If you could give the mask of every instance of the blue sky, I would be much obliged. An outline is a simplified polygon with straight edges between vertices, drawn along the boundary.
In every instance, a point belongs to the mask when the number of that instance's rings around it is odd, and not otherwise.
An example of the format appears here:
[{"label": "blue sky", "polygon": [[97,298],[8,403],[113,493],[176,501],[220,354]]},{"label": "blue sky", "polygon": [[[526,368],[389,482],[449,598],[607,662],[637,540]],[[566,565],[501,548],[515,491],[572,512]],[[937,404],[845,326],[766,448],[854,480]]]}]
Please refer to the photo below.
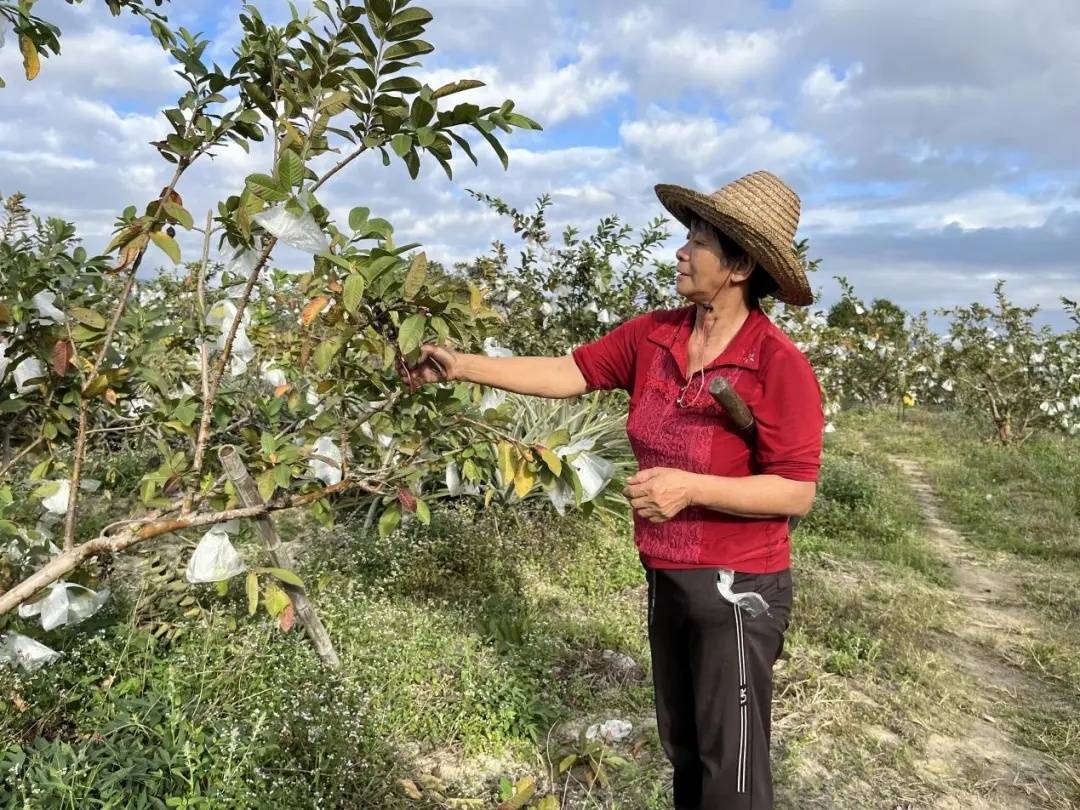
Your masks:
[{"label": "blue sky", "polygon": [[[363,204],[394,222],[401,237],[423,242],[430,256],[453,261],[484,252],[493,239],[513,240],[505,225],[462,193],[467,185],[527,207],[541,193],[553,194],[555,223],[587,227],[611,212],[638,226],[662,213],[651,186],[673,181],[709,192],[749,170],[769,169],[787,180],[803,198],[802,228],[823,268],[814,281],[824,307],[836,300],[835,274],[847,276],[866,299],[884,295],[915,311],[990,299],[995,278],[1003,277],[1017,302],[1047,308],[1047,322],[1064,327],[1057,297],[1080,298],[1080,159],[1074,142],[1080,127],[1080,5],[1073,0],[969,0],[916,4],[894,0],[784,0],[644,3],[633,0],[430,0],[436,18],[427,36],[437,47],[421,74],[433,85],[452,78],[475,77],[488,82],[479,100],[516,99],[520,110],[542,122],[546,132],[514,136],[508,173],[483,149],[480,168],[463,165],[453,184],[434,166],[411,184],[401,166],[360,165],[326,194],[335,212]],[[147,144],[165,127],[157,111],[175,97],[178,85],[165,56],[137,20],[110,18],[95,0],[74,8],[55,0],[37,6],[64,29],[63,56],[47,61],[37,82],[24,83],[10,36],[0,54],[0,72],[9,82],[0,93],[0,194],[23,190],[36,210],[74,220],[91,248],[104,245],[114,214],[164,185],[167,169]],[[238,190],[246,173],[266,170],[264,154],[225,154],[193,176],[182,194],[195,212]],[[237,0],[172,0],[172,18],[209,36],[223,61],[236,39]],[[279,0],[258,0],[267,18],[280,18],[287,5]]]}]

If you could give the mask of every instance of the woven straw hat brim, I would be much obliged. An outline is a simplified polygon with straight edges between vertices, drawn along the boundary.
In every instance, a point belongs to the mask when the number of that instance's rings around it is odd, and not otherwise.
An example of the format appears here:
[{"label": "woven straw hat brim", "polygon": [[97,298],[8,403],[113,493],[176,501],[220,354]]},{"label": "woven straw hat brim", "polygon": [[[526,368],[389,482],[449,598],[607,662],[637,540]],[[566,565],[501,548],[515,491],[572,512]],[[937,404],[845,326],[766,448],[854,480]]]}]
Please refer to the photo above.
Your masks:
[{"label": "woven straw hat brim", "polygon": [[773,197],[766,201],[768,205],[779,206],[781,218],[768,217],[771,212],[762,207],[751,210],[724,196],[724,190],[710,196],[677,185],[659,184],[655,188],[659,200],[670,213],[688,228],[693,214],[710,223],[743,247],[756,262],[778,282],[780,288],[772,295],[782,302],[802,306],[813,304],[813,295],[804,270],[793,249],[794,227],[789,234],[778,222],[780,218],[796,224],[799,217],[796,197],[794,206],[782,197]]}]

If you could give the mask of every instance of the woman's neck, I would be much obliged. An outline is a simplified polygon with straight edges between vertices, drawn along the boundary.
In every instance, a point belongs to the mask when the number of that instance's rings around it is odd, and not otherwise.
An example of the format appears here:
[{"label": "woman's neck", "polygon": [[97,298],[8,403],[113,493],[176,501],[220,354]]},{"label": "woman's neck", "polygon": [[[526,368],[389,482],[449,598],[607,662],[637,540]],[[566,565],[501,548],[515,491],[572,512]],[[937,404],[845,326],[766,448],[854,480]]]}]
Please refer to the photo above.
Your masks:
[{"label": "woman's neck", "polygon": [[724,301],[717,300],[708,310],[704,305],[699,304],[695,306],[694,334],[699,337],[706,336],[709,344],[726,343],[736,334],[752,310],[742,296]]}]

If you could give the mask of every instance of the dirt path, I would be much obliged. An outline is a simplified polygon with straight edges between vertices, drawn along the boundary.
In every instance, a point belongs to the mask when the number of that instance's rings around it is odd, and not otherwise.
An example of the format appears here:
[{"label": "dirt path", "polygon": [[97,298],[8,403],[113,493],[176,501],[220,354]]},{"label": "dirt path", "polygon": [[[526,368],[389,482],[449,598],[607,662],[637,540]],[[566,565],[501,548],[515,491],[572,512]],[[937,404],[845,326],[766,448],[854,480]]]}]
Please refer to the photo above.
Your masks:
[{"label": "dirt path", "polygon": [[971,725],[950,735],[933,734],[926,740],[924,766],[952,789],[932,806],[941,810],[1052,808],[1068,806],[1060,803],[1055,764],[1043,754],[1017,743],[1008,733],[1010,709],[1018,705],[1037,706],[1059,711],[1068,707],[1052,687],[1011,664],[1002,656],[1002,651],[1019,643],[1029,643],[1043,637],[1038,616],[1025,607],[1008,568],[1008,560],[993,561],[942,519],[935,494],[919,461],[895,457],[891,459],[906,476],[924,515],[930,541],[950,565],[955,581],[953,604],[957,619],[948,623],[950,630],[941,636],[941,651],[959,670],[971,676],[977,690]]}]

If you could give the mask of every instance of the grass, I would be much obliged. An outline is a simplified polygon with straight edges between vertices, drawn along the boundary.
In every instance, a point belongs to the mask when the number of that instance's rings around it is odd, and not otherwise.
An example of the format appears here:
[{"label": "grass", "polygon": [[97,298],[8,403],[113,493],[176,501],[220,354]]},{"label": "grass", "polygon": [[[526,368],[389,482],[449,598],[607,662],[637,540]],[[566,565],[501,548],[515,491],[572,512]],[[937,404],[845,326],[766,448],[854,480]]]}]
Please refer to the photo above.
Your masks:
[{"label": "grass", "polygon": [[[478,512],[461,504],[438,512],[430,530],[411,523],[382,541],[349,523],[327,530],[291,520],[280,525],[343,661],[340,673],[324,671],[299,633],[281,634],[263,614],[247,618],[240,581],[224,596],[200,586],[201,619],[173,618],[188,630],[172,644],[155,643],[139,624],[132,575],[117,567],[118,598],[75,633],[41,638],[66,656],[37,675],[0,675],[0,806],[74,807],[217,807],[378,808],[493,807],[518,778],[532,777],[564,807],[651,810],[669,807],[669,769],[656,739],[645,630],[643,576],[625,523],[558,518],[544,508]],[[939,646],[950,617],[948,569],[923,537],[918,504],[888,458],[900,452],[924,460],[939,492],[952,485],[942,509],[968,532],[967,514],[998,528],[971,534],[990,554],[1040,548],[1017,559],[1040,575],[1022,593],[1057,634],[1029,651],[1012,650],[1022,665],[1061,685],[1075,678],[1077,592],[1069,587],[1069,543],[1038,540],[1047,524],[1069,531],[1067,503],[1029,500],[1075,473],[1063,462],[1070,449],[1048,442],[1027,462],[985,447],[966,423],[920,414],[901,427],[882,414],[853,412],[829,435],[818,503],[794,535],[795,607],[775,681],[774,759],[779,807],[922,807],[955,789],[957,780],[928,769],[927,739],[949,737],[985,710],[978,686],[952,668]],[[1080,730],[1069,716],[1015,711],[1011,721],[1016,734],[1034,746],[1072,756]],[[630,719],[636,729],[631,739],[613,749],[591,746],[580,738],[586,725],[612,718]],[[984,489],[995,475],[1012,494],[1011,507],[967,508]],[[641,665],[627,673],[613,672],[604,651],[626,654]],[[577,760],[565,774],[557,766],[569,755]]]}]

